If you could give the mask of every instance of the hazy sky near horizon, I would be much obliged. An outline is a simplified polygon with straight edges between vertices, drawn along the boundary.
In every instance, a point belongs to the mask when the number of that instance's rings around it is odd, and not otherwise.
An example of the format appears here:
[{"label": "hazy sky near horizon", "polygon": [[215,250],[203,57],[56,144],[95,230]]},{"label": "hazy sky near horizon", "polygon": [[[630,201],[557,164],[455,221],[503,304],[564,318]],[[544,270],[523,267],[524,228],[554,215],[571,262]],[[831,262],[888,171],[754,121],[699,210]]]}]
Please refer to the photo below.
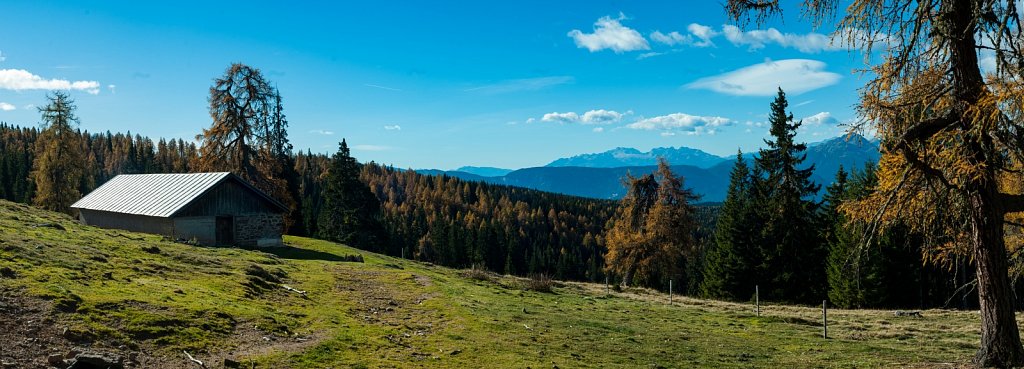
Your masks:
[{"label": "hazy sky near horizon", "polygon": [[785,18],[762,26],[732,26],[718,1],[628,2],[624,1],[412,2],[138,2],[104,1],[6,1],[0,20],[0,122],[36,126],[47,91],[66,88],[77,102],[81,128],[91,131],[129,131],[151,137],[192,138],[210,123],[207,99],[210,84],[234,61],[257,67],[280,89],[290,126],[290,138],[297,149],[331,153],[345,137],[360,161],[374,161],[399,167],[451,169],[465,165],[513,168],[540,166],[560,157],[624,147],[646,150],[655,147],[686,146],[725,156],[762,147],[767,109],[779,85],[788,92],[791,112],[806,125],[797,138],[810,143],[839,135],[855,116],[858,90],[866,80],[863,55],[829,39],[830,28],[815,29],[799,17],[798,0],[786,1]]}]

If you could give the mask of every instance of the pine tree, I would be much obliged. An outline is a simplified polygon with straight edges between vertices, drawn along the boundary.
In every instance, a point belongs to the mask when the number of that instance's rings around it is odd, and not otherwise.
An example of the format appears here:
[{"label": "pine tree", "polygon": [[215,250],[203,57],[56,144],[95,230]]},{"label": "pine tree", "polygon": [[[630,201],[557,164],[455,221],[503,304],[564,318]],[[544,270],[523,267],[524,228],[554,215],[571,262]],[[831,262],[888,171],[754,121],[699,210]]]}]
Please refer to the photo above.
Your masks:
[{"label": "pine tree", "polygon": [[763,289],[771,298],[799,302],[813,302],[825,295],[825,251],[820,240],[818,212],[819,205],[813,198],[820,188],[810,180],[815,166],[799,169],[806,157],[806,145],[793,141],[801,122],[794,122],[792,114],[787,112],[788,103],[781,87],[771,106],[769,117],[771,138],[765,140],[766,148],[760,150],[755,162],[755,173],[752,183],[754,206],[761,221],[754,226],[761,226],[759,243],[762,249],[761,254],[763,258],[759,278],[767,281],[768,289]]},{"label": "pine tree", "polygon": [[35,146],[36,154],[32,166],[32,176],[35,187],[34,205],[49,210],[70,213],[70,205],[82,196],[79,187],[85,175],[84,157],[80,135],[73,127],[79,123],[75,113],[76,108],[72,99],[65,93],[57,91],[48,96],[49,104],[39,109],[44,123],[44,128]]},{"label": "pine tree", "polygon": [[359,165],[351,155],[347,144],[344,139],[339,145],[339,150],[332,158],[325,183],[323,205],[318,223],[320,238],[330,240],[373,251],[380,251],[380,246],[385,241],[382,234],[383,229],[379,222],[379,202],[368,186],[359,179],[360,170]]}]

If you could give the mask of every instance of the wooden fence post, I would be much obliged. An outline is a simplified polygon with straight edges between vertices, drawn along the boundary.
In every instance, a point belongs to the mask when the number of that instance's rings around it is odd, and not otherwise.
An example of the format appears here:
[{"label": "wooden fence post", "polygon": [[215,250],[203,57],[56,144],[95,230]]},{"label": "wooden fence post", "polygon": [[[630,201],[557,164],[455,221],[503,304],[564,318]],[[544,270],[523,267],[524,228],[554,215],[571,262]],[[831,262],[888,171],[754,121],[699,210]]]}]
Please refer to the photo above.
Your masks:
[{"label": "wooden fence post", "polygon": [[826,339],[828,338],[827,333],[827,300],[823,300],[822,307],[823,332],[823,338]]},{"label": "wooden fence post", "polygon": [[761,316],[760,315],[759,302],[759,285],[755,285],[755,312],[757,317]]}]

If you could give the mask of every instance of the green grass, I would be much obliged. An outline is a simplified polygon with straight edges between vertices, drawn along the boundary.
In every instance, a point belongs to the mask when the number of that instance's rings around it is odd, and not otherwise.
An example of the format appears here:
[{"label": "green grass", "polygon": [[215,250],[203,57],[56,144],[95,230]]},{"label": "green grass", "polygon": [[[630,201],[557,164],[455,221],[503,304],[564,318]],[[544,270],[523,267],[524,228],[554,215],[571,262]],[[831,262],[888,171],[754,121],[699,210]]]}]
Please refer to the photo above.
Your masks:
[{"label": "green grass", "polygon": [[[605,297],[603,285],[558,282],[553,293],[525,291],[522,280],[513,277],[471,278],[460,271],[373,254],[332,243],[296,237],[285,237],[291,248],[265,251],[198,247],[166,242],[158,236],[80,226],[68,217],[0,201],[0,268],[11,268],[17,277],[0,279],[0,288],[21,290],[52,302],[54,321],[102,347],[124,346],[173,360],[183,348],[202,358],[230,357],[274,368],[366,367],[611,368],[657,367],[676,368],[701,367],[852,367],[933,366],[941,363],[964,364],[974,353],[979,337],[977,312],[926,310],[923,318],[895,317],[887,310],[830,310],[829,339],[821,339],[820,307],[762,306],[762,317],[755,317],[749,305],[677,297],[670,307],[665,295],[635,288]],[[279,284],[252,275],[255,265],[289,286],[306,291],[305,296],[282,289]],[[341,261],[346,255],[363,255],[364,263]],[[67,230],[36,226],[56,222]]]}]

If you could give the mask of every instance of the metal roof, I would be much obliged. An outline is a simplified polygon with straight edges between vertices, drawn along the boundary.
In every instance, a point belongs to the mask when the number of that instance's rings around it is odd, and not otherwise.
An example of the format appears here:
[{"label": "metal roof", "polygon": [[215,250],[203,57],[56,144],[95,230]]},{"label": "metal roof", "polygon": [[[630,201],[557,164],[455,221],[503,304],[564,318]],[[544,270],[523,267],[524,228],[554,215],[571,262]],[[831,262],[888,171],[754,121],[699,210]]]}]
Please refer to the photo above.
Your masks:
[{"label": "metal roof", "polygon": [[229,172],[216,172],[212,173],[118,175],[70,206],[75,208],[158,217],[171,217],[212,188],[226,180],[233,178],[279,208],[284,209],[283,205]]}]

